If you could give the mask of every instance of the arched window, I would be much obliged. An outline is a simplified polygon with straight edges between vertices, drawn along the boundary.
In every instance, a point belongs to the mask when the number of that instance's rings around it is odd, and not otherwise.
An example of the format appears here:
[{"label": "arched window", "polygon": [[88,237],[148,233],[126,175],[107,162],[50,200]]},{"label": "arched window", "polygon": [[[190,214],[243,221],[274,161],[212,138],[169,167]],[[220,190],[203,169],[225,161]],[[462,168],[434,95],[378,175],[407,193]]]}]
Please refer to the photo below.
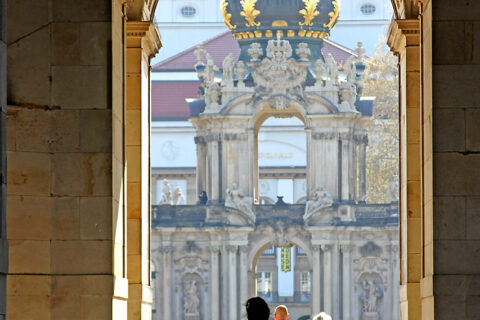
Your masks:
[{"label": "arched window", "polygon": [[373,15],[376,11],[376,6],[373,4],[364,4],[360,7],[360,11],[361,11],[363,15]]},{"label": "arched window", "polygon": [[182,7],[180,11],[181,11],[182,16],[185,17],[189,18],[195,16],[196,14],[196,9],[194,7],[190,6],[186,6]]}]

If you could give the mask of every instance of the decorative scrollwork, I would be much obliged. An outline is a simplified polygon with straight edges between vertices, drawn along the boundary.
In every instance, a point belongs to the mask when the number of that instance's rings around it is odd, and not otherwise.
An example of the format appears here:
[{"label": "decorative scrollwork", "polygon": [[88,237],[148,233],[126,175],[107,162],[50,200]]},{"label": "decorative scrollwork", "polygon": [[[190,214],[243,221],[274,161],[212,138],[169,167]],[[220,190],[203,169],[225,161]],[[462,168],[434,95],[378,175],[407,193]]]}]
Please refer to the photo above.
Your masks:
[{"label": "decorative scrollwork", "polygon": [[319,0],[302,0],[305,5],[304,9],[299,10],[299,14],[303,15],[304,21],[305,22],[299,22],[300,27],[301,26],[313,26],[313,23],[311,22],[316,16],[320,14],[320,13],[316,8],[319,2]]},{"label": "decorative scrollwork", "polygon": [[231,20],[232,14],[230,13],[228,13],[227,8],[229,4],[227,0],[221,0],[221,4],[220,5],[223,18],[225,23],[230,30],[238,28],[237,27],[237,26],[231,24]]},{"label": "decorative scrollwork", "polygon": [[247,27],[260,26],[261,24],[260,22],[256,22],[255,20],[257,16],[261,13],[261,11],[256,9],[255,7],[257,0],[241,0],[240,3],[241,4],[243,9],[244,10],[239,13],[245,18],[248,23],[246,25]]},{"label": "decorative scrollwork", "polygon": [[328,24],[324,24],[324,27],[328,27],[331,30],[339,16],[340,10],[340,0],[334,0],[332,1],[333,9],[328,15],[330,18],[330,20]]}]

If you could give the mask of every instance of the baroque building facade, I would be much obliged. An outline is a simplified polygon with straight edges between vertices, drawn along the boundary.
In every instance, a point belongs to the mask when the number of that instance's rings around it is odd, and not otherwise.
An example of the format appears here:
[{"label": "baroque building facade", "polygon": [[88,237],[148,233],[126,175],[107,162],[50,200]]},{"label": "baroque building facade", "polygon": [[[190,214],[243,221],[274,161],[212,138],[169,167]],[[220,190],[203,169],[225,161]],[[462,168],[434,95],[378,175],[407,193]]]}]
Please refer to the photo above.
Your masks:
[{"label": "baroque building facade", "polygon": [[[255,15],[239,14],[246,8],[231,0],[225,21],[239,40],[241,51],[238,61],[228,54],[222,62],[222,81],[215,81],[216,67],[208,52],[201,46],[196,49],[197,62],[195,67],[201,82],[201,98],[189,102],[197,152],[196,179],[196,194],[202,194],[197,205],[180,205],[168,181],[163,181],[160,205],[153,207],[152,255],[155,272],[155,318],[160,319],[241,319],[243,305],[249,297],[258,293],[258,274],[268,263],[268,248],[297,247],[304,256],[298,255],[298,271],[308,271],[310,287],[307,300],[295,294],[289,299],[274,292],[272,303],[291,302],[292,319],[300,319],[325,310],[336,319],[399,319],[398,298],[398,205],[394,202],[390,204],[365,204],[366,183],[365,172],[367,133],[370,116],[361,100],[364,53],[360,47],[357,54],[344,61],[340,78],[338,65],[331,54],[323,56],[321,52],[323,41],[335,24],[339,9],[334,1],[323,1],[319,5],[324,15],[308,28],[310,38],[302,25],[311,23],[311,17],[300,1],[289,3],[298,10],[276,4],[270,14],[257,20]],[[280,197],[275,204],[259,204],[258,133],[263,122],[270,117],[288,118],[296,117],[302,121],[306,134],[306,201],[299,204],[287,204]],[[264,13],[267,8],[259,4],[254,9]],[[271,23],[272,18],[281,18],[283,22]],[[265,29],[257,30],[254,26],[265,25]]]}]

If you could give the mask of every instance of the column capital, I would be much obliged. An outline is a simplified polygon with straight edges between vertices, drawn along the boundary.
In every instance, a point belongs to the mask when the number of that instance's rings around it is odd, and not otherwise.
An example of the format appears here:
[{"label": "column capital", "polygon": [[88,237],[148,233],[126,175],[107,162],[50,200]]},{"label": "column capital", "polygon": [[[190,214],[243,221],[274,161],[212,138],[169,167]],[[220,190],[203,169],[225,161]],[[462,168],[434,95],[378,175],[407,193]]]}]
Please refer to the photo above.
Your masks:
[{"label": "column capital", "polygon": [[320,252],[322,250],[322,246],[320,245],[312,245],[312,251],[315,252]]},{"label": "column capital", "polygon": [[217,253],[217,255],[220,251],[220,246],[214,245],[212,245],[208,247],[208,251],[212,253]]},{"label": "column capital", "polygon": [[334,245],[330,244],[322,244],[321,247],[322,251],[325,252],[332,251],[334,247]]},{"label": "column capital", "polygon": [[420,35],[420,20],[416,19],[397,19],[392,21],[387,42],[388,45],[395,54],[399,55],[407,45],[419,45]]},{"label": "column capital", "polygon": [[238,249],[238,246],[236,245],[227,245],[226,248],[227,251],[232,253],[236,253]]},{"label": "column capital", "polygon": [[340,249],[342,253],[348,253],[353,250],[355,246],[353,245],[347,244],[343,244],[345,245],[340,245]]},{"label": "column capital", "polygon": [[249,249],[250,248],[246,245],[243,245],[239,246],[239,251],[242,253],[248,253]]},{"label": "column capital", "polygon": [[159,33],[155,25],[152,21],[127,21],[126,31],[127,39],[127,48],[141,48],[145,50],[147,56],[152,57],[159,51],[162,46]]},{"label": "column capital", "polygon": [[162,253],[169,253],[173,252],[173,247],[171,246],[162,246],[164,247],[160,247],[159,250]]}]

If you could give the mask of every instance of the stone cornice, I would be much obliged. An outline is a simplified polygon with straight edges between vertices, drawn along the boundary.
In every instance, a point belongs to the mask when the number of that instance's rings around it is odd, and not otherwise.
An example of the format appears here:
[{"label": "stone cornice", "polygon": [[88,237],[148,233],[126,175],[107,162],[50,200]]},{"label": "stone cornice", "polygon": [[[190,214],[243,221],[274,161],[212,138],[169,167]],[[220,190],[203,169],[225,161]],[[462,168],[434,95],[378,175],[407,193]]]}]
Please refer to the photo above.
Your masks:
[{"label": "stone cornice", "polygon": [[127,34],[127,48],[136,48],[140,47],[144,49],[149,57],[153,57],[159,51],[162,46],[160,35],[154,23],[150,21],[127,21],[126,36]]},{"label": "stone cornice", "polygon": [[395,54],[400,54],[406,45],[411,44],[417,44],[420,36],[420,20],[416,19],[398,19],[392,21],[387,42],[388,45]]}]

